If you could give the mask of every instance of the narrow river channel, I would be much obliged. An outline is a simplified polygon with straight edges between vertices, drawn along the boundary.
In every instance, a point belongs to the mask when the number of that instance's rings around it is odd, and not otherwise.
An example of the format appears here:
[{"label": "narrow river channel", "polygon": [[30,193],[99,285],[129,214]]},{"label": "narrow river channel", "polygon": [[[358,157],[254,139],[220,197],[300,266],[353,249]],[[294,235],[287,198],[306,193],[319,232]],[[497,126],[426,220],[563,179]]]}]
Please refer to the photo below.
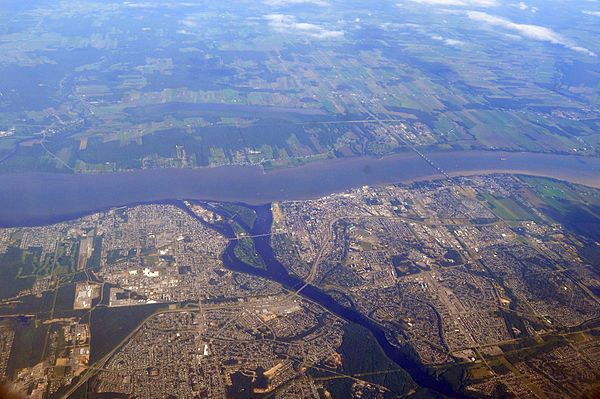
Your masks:
[{"label": "narrow river channel", "polygon": [[[187,213],[205,225],[215,228],[222,234],[226,236],[230,241],[223,254],[223,260],[226,267],[233,271],[249,274],[277,282],[290,291],[297,291],[302,288],[299,294],[307,299],[320,305],[326,310],[347,321],[362,326],[371,332],[386,355],[401,368],[405,370],[418,385],[449,397],[465,397],[454,391],[450,385],[433,377],[417,359],[416,355],[408,348],[402,348],[390,343],[382,327],[356,310],[343,306],[332,297],[317,287],[306,283],[301,279],[288,273],[287,269],[278,261],[274,254],[270,241],[272,219],[271,204],[250,207],[256,212],[257,218],[252,229],[247,232],[251,234],[257,252],[266,265],[265,269],[256,268],[238,259],[235,254],[236,236],[234,230],[230,224],[222,224],[217,227],[206,223],[186,207],[182,206]],[[229,216],[222,213],[216,208],[204,203],[200,204],[228,219]],[[234,217],[234,221],[241,222]]]}]

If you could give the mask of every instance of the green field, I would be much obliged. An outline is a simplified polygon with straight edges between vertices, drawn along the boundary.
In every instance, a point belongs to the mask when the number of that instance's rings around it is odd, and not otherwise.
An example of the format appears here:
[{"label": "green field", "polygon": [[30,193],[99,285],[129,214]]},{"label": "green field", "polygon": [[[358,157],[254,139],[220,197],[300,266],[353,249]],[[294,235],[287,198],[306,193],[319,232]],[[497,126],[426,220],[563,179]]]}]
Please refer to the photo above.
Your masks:
[{"label": "green field", "polygon": [[511,221],[536,220],[537,218],[535,215],[525,209],[514,200],[510,198],[502,197],[497,197],[488,193],[482,193],[483,196],[494,214],[498,217],[504,220]]}]

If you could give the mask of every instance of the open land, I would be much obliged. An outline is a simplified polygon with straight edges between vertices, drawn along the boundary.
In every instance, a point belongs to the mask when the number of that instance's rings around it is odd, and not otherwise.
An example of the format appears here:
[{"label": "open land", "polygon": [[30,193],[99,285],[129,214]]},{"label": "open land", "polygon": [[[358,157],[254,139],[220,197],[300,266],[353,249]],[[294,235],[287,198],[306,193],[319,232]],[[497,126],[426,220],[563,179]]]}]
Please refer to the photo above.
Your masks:
[{"label": "open land", "polygon": [[[598,104],[600,71],[593,55],[597,51],[598,24],[579,4],[543,4],[549,11],[536,14],[536,24],[567,29],[554,45],[516,38],[504,41],[474,19],[480,14],[434,10],[414,2],[381,1],[366,7],[353,0],[338,2],[239,1],[235,2],[161,2],[133,3],[77,1],[44,1],[2,6],[0,21],[0,172],[37,171],[72,173],[89,173],[158,168],[189,168],[229,165],[259,165],[267,169],[298,165],[319,160],[360,156],[379,156],[410,150],[501,150],[598,156],[600,118]],[[499,9],[507,21],[524,16],[517,7]]]}]

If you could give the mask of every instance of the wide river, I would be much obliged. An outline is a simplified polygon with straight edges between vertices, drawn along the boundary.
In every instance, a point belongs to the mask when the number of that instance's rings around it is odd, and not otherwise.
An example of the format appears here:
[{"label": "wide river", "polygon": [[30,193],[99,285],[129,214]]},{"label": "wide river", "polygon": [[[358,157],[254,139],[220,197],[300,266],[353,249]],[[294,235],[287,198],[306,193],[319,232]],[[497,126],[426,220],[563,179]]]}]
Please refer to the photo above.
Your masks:
[{"label": "wide river", "polygon": [[556,178],[600,188],[600,158],[546,154],[475,151],[461,152],[433,152],[425,154],[431,164],[413,152],[403,153],[380,158],[344,158],[312,163],[299,167],[263,172],[262,168],[246,166],[193,169],[158,169],[106,174],[58,174],[38,173],[0,174],[0,226],[20,226],[52,223],[110,207],[175,199],[193,199],[244,202],[250,204],[261,204],[279,200],[295,200],[312,198],[364,185],[409,182],[443,177],[438,168],[450,175],[464,175],[499,172],[519,173]]}]

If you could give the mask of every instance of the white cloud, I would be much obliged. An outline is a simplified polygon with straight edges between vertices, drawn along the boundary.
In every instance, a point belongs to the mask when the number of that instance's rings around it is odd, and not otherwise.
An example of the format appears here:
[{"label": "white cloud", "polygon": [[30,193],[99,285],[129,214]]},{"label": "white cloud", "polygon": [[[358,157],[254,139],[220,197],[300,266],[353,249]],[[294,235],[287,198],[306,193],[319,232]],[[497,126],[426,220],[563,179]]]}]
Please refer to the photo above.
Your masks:
[{"label": "white cloud", "polygon": [[522,36],[532,39],[551,43],[561,45],[572,50],[591,56],[596,56],[595,53],[585,48],[578,46],[570,40],[556,32],[548,28],[536,25],[522,24],[516,23],[504,18],[477,11],[468,11],[467,15],[470,19],[516,32]]},{"label": "white cloud", "polygon": [[268,22],[269,26],[274,29],[281,32],[287,32],[294,31],[297,33],[313,39],[334,39],[344,37],[344,31],[338,30],[330,30],[320,25],[303,22],[298,22],[294,16],[282,14],[269,14],[264,17]]},{"label": "white cloud", "polygon": [[380,28],[387,31],[399,30],[404,29],[416,29],[421,28],[421,26],[417,24],[407,23],[393,23],[387,22],[382,24],[381,23]]},{"label": "white cloud", "polygon": [[294,5],[310,4],[320,6],[330,6],[329,2],[325,0],[265,0],[264,3],[271,6],[280,7]]},{"label": "white cloud", "polygon": [[190,18],[187,18],[180,21],[179,21],[181,25],[183,25],[186,27],[190,28],[194,28],[198,27],[198,23],[194,20]]},{"label": "white cloud", "polygon": [[464,7],[466,6],[471,7],[495,7],[499,5],[498,0],[410,0],[410,1],[421,4],[441,6],[459,6]]},{"label": "white cloud", "polygon": [[529,10],[530,12],[535,13],[539,10],[538,9],[537,7],[530,6],[524,2],[521,1],[521,2],[514,4],[510,4],[511,7],[515,7],[521,10],[521,11],[525,11]]},{"label": "white cloud", "polygon": [[126,2],[122,4],[126,7],[142,9],[170,8],[195,7],[199,5],[195,3],[185,2],[170,4],[165,4],[157,2],[158,3],[148,2]]},{"label": "white cloud", "polygon": [[447,38],[444,37],[439,35],[434,35],[430,37],[434,40],[442,42],[447,45],[450,46],[461,46],[465,44],[463,41],[455,39]]},{"label": "white cloud", "polygon": [[378,26],[383,30],[390,31],[410,30],[428,36],[432,39],[443,43],[449,46],[461,46],[465,44],[465,42],[457,39],[447,38],[438,34],[430,33],[428,28],[424,26],[416,24],[406,23],[384,23]]},{"label": "white cloud", "polygon": [[582,12],[585,13],[583,14],[594,16],[600,17],[600,11],[592,11],[586,10]]}]

